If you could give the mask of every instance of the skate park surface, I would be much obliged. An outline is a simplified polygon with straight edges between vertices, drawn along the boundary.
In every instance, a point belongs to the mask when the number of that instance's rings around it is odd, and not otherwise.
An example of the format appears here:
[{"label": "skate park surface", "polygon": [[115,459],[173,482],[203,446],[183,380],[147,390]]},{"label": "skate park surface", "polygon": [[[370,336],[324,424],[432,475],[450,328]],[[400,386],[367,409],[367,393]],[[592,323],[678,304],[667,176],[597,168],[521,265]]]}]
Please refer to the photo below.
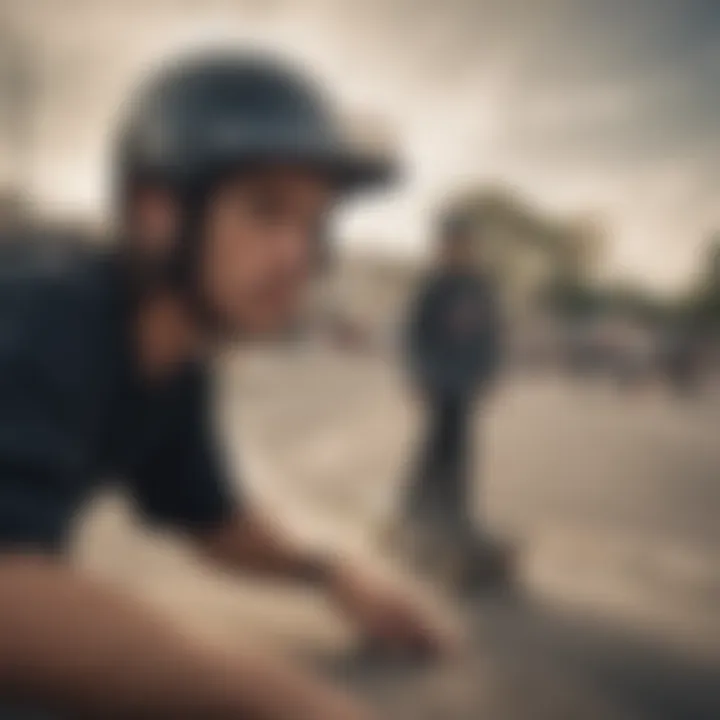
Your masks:
[{"label": "skate park surface", "polygon": [[[225,576],[201,566],[180,540],[138,528],[122,495],[101,496],[80,523],[75,552],[77,564],[138,594],[187,629],[213,642],[293,655],[311,670],[346,684],[377,709],[378,717],[408,720],[653,718],[701,720],[720,717],[720,446],[715,439],[720,401],[710,398],[678,400],[657,389],[625,395],[602,383],[572,382],[565,378],[524,376],[508,379],[489,400],[477,424],[478,461],[476,509],[497,531],[518,541],[518,591],[457,602],[437,588],[409,579],[464,634],[464,652],[444,664],[423,666],[398,659],[365,659],[351,630],[312,592]],[[353,553],[381,571],[406,575],[383,557],[377,538],[397,499],[417,429],[417,407],[387,361],[370,357],[348,357],[315,348],[282,353],[256,353],[224,362],[218,388],[218,419],[230,456],[236,460],[244,494],[275,515],[304,541]]]}]

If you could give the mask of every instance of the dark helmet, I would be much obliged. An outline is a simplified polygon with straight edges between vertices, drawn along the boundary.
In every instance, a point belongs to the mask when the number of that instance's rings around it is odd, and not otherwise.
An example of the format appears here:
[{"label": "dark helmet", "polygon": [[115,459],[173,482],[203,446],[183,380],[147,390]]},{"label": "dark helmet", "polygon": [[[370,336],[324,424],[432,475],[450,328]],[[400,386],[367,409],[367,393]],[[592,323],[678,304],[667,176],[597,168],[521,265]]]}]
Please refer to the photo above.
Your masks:
[{"label": "dark helmet", "polygon": [[121,184],[137,178],[156,179],[181,186],[201,184],[228,170],[269,161],[295,162],[314,166],[327,171],[341,189],[349,190],[383,183],[392,177],[393,167],[388,157],[359,151],[343,138],[339,124],[321,91],[305,77],[271,57],[226,52],[191,57],[162,71],[147,84],[133,101],[119,140],[116,170]]},{"label": "dark helmet", "polygon": [[[271,162],[294,163],[323,170],[336,184],[338,189],[346,192],[386,183],[395,172],[388,156],[360,151],[344,138],[340,125],[320,89],[294,69],[269,57],[223,51],[192,56],[154,75],[131,102],[116,146],[115,179],[120,201],[125,202],[132,187],[146,182],[168,186],[180,197],[185,220],[172,256],[158,259],[128,257],[137,293],[151,289],[159,282],[171,283],[191,300],[192,306],[205,320],[214,321],[200,294],[197,279],[198,256],[202,249],[197,237],[207,197],[215,182],[227,173]],[[318,264],[327,256],[327,242],[318,237]]]}]

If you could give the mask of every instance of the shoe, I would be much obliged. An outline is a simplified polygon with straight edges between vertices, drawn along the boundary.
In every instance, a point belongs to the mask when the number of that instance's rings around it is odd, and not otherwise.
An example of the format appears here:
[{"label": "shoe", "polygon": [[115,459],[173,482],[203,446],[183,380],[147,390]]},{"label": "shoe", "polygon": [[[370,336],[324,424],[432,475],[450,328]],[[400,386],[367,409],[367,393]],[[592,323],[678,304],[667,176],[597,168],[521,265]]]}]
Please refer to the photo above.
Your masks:
[{"label": "shoe", "polygon": [[457,553],[456,567],[453,585],[459,592],[463,593],[505,588],[511,585],[515,577],[517,564],[516,549],[512,544],[488,537],[475,537],[458,548]]},{"label": "shoe", "polygon": [[432,523],[405,520],[388,526],[384,531],[382,540],[384,548],[415,571],[429,579],[439,582],[442,586],[460,594],[509,586],[514,578],[516,563],[516,548],[509,543],[465,529]]}]

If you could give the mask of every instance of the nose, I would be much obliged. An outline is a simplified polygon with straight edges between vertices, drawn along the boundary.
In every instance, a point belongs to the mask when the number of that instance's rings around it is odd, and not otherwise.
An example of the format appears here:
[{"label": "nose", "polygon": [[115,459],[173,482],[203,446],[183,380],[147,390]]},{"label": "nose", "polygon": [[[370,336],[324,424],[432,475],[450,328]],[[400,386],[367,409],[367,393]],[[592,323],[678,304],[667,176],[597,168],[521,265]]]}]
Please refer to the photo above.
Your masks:
[{"label": "nose", "polygon": [[288,272],[301,272],[307,267],[314,240],[306,229],[294,226],[289,226],[283,229],[275,246],[276,250],[275,257],[276,266]]}]

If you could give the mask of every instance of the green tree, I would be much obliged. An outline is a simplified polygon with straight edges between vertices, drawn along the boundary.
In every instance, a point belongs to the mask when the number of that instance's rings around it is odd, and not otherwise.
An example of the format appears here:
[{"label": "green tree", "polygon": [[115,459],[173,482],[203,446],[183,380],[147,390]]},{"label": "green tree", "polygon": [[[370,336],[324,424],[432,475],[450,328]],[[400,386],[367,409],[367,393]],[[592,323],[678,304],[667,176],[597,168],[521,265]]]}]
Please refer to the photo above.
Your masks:
[{"label": "green tree", "polygon": [[569,312],[584,312],[593,304],[595,272],[598,266],[603,246],[603,233],[598,223],[585,219],[555,217],[543,211],[513,191],[500,187],[482,187],[470,189],[456,196],[448,208],[466,214],[475,226],[481,257],[496,271],[513,304],[528,307],[537,307],[538,302],[549,303],[554,309]]},{"label": "green tree", "polygon": [[684,320],[701,331],[720,335],[720,233],[715,233],[708,241],[702,259],[697,278],[683,302],[681,308]]}]

